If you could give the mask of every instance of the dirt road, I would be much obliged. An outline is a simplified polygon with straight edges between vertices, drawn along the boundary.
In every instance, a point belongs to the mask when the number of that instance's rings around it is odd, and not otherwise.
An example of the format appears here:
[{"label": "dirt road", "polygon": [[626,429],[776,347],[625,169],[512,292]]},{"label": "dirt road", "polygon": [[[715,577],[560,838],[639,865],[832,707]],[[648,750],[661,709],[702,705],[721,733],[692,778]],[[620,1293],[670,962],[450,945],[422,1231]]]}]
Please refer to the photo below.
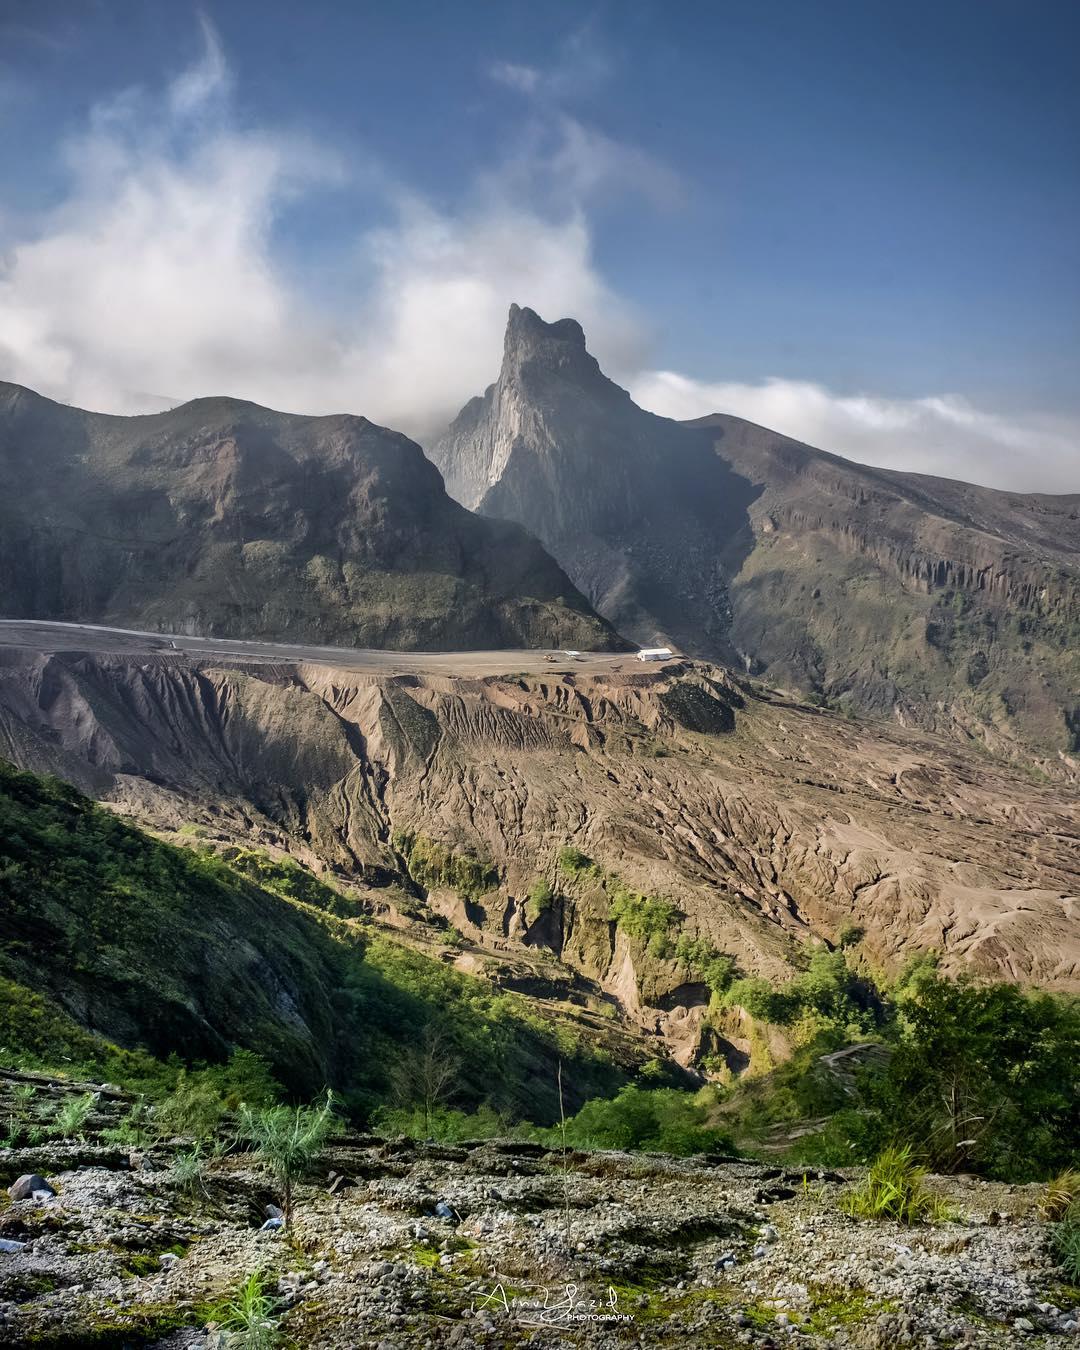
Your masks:
[{"label": "dirt road", "polygon": [[524,650],[446,652],[404,652],[230,639],[211,639],[180,634],[152,633],[95,625],[0,618],[0,648],[11,647],[50,653],[79,651],[155,655],[175,653],[193,658],[253,662],[315,663],[370,673],[432,673],[469,676],[576,669],[593,671],[641,668],[633,654]]}]

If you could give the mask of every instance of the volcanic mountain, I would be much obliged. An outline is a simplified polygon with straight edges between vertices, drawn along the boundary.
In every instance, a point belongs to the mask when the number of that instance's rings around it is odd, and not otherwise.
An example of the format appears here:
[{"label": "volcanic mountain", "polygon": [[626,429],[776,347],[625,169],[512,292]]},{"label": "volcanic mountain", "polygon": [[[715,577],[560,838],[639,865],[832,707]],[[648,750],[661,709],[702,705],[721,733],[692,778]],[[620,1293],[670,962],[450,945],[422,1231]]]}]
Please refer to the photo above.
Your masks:
[{"label": "volcanic mountain", "polygon": [[67,407],[10,384],[0,384],[0,610],[4,615],[100,622],[205,635],[284,638],[396,648],[563,646],[608,649],[622,645],[537,541],[517,524],[476,518],[448,497],[434,467],[408,438],[356,416],[295,417],[230,398],[203,398],[156,415],[112,417]]},{"label": "volcanic mountain", "polygon": [[859,465],[727,414],[682,424],[642,410],[600,370],[576,321],[545,322],[529,309],[511,307],[499,380],[466,406],[430,452],[454,498],[485,515],[513,519],[535,531],[599,611],[627,635],[645,643],[665,639],[696,655],[719,659],[770,681],[802,688],[826,703],[981,740],[996,752],[1036,760],[1046,772],[1073,777],[1080,763],[1080,495],[1020,494]]}]

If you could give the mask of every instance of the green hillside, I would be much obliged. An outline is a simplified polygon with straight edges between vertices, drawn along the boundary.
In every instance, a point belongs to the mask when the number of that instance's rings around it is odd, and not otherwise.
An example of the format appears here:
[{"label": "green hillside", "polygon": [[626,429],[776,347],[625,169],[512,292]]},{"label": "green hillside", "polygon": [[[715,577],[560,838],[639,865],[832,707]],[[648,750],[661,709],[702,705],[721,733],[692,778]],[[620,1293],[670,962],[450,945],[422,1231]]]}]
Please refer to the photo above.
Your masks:
[{"label": "green hillside", "polygon": [[237,1049],[257,1052],[291,1093],[310,1097],[329,1084],[362,1111],[389,1097],[401,1056],[438,1036],[458,1065],[452,1101],[469,1110],[485,1104],[509,1115],[551,1120],[556,1112],[555,1065],[560,1055],[568,1062],[575,1099],[616,1089],[626,1076],[601,1049],[577,1045],[573,1031],[531,1011],[519,996],[495,993],[487,984],[378,934],[363,918],[346,916],[355,904],[304,872],[269,868],[252,879],[215,857],[161,843],[61,783],[20,772],[0,761],[0,1061],[128,1082],[152,1077],[171,1055],[182,1061],[224,1062]]}]

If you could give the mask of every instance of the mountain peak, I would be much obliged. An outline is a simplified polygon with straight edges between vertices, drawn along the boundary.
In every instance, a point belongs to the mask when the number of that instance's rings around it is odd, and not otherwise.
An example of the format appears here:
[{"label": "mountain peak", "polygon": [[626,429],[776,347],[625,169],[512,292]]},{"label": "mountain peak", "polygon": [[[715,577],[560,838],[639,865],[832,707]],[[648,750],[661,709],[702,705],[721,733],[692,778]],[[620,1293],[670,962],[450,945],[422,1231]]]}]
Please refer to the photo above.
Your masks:
[{"label": "mountain peak", "polygon": [[530,308],[511,304],[505,336],[502,373],[505,378],[520,374],[528,369],[569,374],[579,379],[603,379],[598,363],[587,351],[584,330],[576,320],[567,317],[548,323]]}]

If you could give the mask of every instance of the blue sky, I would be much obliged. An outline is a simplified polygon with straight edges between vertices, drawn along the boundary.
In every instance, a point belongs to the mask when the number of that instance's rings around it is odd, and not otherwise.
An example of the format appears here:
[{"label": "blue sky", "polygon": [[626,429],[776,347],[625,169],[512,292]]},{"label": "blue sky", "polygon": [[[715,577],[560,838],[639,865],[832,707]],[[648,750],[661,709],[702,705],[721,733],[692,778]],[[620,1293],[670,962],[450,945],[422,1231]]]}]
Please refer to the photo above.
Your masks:
[{"label": "blue sky", "polygon": [[1080,491],[1080,154],[1080,10],[1074,4],[1014,0],[787,0],[783,3],[462,4],[210,3],[201,9],[153,0],[6,0],[0,11],[0,374],[87,405],[125,412],[207,392],[230,392],[305,411],[358,410],[425,438],[497,373],[500,329],[510,300],[581,318],[600,361],[642,401],[671,416],[733,410],[852,457],[1021,488]]}]

